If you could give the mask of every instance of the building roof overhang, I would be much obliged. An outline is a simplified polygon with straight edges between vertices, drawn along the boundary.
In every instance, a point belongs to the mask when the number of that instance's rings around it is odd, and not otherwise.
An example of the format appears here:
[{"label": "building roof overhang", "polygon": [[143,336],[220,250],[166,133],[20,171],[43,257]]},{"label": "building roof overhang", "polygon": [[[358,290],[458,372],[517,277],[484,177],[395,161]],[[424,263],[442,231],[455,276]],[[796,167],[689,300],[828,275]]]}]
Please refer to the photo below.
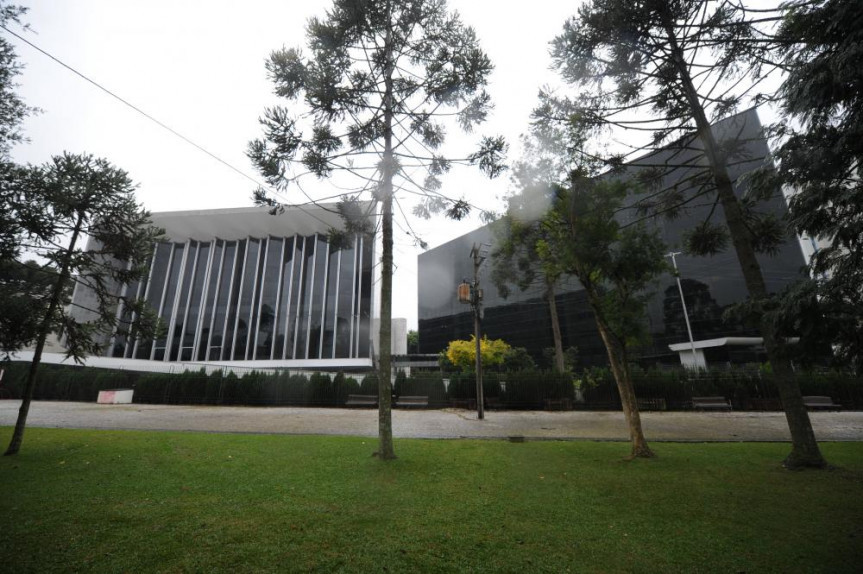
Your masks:
[{"label": "building roof overhang", "polygon": [[176,242],[184,242],[188,240],[209,241],[217,238],[227,240],[243,239],[247,237],[262,237],[273,236],[280,237],[297,235],[308,236],[317,233],[327,233],[330,228],[343,228],[343,222],[336,209],[336,204],[331,203],[290,208],[280,215],[270,215],[268,208],[259,207],[161,212],[155,212],[150,215],[153,224],[164,229],[168,240]]}]

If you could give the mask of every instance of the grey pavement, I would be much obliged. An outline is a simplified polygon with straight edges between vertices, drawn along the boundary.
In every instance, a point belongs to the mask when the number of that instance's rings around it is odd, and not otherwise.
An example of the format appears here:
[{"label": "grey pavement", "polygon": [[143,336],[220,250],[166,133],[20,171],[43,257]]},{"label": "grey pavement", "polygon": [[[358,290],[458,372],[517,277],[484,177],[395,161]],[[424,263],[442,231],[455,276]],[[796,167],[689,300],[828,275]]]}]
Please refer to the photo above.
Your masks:
[{"label": "grey pavement", "polygon": [[[277,407],[229,407],[161,405],[99,405],[92,403],[33,401],[28,418],[28,426],[50,428],[198,431],[205,432],[377,436],[377,411],[373,409],[352,409]],[[475,412],[458,409],[437,410],[393,410],[393,434],[398,438],[501,438],[520,436],[531,439],[627,440],[628,433],[622,412],[588,411],[546,412],[542,411],[487,411],[485,420],[478,420]],[[784,414],[777,412],[645,412],[641,414],[646,439],[656,441],[786,441],[790,439]],[[863,411],[810,413],[816,436],[821,441],[863,441]],[[15,425],[20,401],[2,400],[0,404],[0,426]]]}]

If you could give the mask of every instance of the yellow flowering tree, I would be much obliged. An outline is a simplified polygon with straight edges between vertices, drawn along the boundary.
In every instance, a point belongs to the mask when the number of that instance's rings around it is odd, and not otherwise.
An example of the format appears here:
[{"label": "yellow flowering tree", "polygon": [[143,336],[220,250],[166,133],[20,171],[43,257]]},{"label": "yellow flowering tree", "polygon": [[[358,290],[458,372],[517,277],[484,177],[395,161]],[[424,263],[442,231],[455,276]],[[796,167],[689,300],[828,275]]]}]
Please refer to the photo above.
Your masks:
[{"label": "yellow flowering tree", "polygon": [[[472,334],[470,340],[455,340],[450,342],[446,351],[446,357],[453,365],[463,370],[471,370],[475,369],[476,349],[476,337]],[[484,336],[480,342],[480,350],[482,361],[485,367],[502,364],[506,356],[512,349],[510,345],[500,339],[490,340]]]}]

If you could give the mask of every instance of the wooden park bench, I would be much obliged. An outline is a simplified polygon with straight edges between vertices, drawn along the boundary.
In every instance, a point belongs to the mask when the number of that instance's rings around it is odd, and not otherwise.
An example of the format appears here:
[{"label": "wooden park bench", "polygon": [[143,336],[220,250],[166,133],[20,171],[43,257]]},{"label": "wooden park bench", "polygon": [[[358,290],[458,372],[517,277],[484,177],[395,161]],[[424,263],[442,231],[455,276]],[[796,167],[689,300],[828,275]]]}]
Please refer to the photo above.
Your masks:
[{"label": "wooden park bench", "polygon": [[428,396],[400,396],[396,398],[395,405],[398,408],[428,408]]},{"label": "wooden park bench", "polygon": [[692,408],[702,410],[731,410],[732,406],[729,400],[721,396],[710,396],[706,397],[692,397]]},{"label": "wooden park bench", "polygon": [[655,411],[660,410],[662,411],[667,410],[667,404],[665,398],[637,398],[637,406],[640,411]]},{"label": "wooden park bench", "polygon": [[350,407],[378,407],[378,399],[377,395],[371,395],[349,394],[345,406]]},{"label": "wooden park bench", "polygon": [[802,396],[804,405],[807,409],[814,410],[820,409],[829,410],[839,410],[842,408],[840,404],[834,403],[831,397],[827,396]]}]

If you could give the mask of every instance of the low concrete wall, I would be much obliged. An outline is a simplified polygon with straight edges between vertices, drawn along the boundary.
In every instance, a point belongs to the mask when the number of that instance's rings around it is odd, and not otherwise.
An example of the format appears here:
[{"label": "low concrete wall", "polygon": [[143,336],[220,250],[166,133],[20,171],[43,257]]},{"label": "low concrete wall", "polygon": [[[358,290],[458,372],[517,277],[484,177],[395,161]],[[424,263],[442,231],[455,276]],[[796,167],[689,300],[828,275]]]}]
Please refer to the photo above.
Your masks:
[{"label": "low concrete wall", "polygon": [[106,390],[100,391],[97,400],[97,404],[131,404],[133,396],[133,389],[115,389],[113,390]]}]

